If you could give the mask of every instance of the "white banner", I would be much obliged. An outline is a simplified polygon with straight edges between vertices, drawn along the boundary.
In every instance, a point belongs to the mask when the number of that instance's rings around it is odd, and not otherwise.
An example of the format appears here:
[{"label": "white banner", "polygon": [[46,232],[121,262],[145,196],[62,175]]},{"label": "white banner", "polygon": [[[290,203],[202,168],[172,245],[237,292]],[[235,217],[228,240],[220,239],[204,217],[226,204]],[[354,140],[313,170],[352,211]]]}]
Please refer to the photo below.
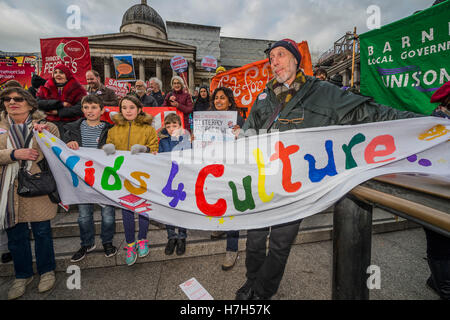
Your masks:
[{"label": "white banner", "polygon": [[128,152],[119,151],[109,157],[101,150],[84,148],[74,151],[66,147],[64,143],[45,131],[38,135],[38,141],[49,163],[56,180],[62,201],[66,204],[93,203],[108,204],[130,209],[159,222],[191,229],[210,230],[242,230],[260,228],[294,221],[317,213],[329,207],[357,185],[376,176],[393,173],[418,173],[439,176],[450,184],[450,152],[449,143],[450,121],[441,118],[426,117],[350,126],[338,126],[307,129],[260,135],[212,145],[200,150],[186,150],[154,155],[150,154],[132,155]]}]

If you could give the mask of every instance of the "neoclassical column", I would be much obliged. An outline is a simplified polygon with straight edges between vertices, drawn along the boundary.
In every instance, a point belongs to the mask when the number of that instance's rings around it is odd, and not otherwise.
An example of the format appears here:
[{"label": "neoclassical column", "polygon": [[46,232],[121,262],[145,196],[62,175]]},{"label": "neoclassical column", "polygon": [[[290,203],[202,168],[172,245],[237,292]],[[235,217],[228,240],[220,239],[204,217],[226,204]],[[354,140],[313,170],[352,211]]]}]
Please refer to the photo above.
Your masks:
[{"label": "neoclassical column", "polygon": [[139,62],[139,79],[145,81],[145,59],[142,58],[138,60]]},{"label": "neoclassical column", "polygon": [[111,78],[111,73],[110,62],[110,58],[105,58],[107,57],[103,58],[104,66],[104,74],[105,78]]},{"label": "neoclassical column", "polygon": [[189,88],[192,94],[194,93],[195,88],[194,71],[194,67],[195,60],[194,62],[190,61],[189,64],[189,69],[188,76]]},{"label": "neoclassical column", "polygon": [[162,70],[161,65],[162,67],[162,61],[161,59],[157,59],[156,62],[156,77],[160,80],[162,81]]}]

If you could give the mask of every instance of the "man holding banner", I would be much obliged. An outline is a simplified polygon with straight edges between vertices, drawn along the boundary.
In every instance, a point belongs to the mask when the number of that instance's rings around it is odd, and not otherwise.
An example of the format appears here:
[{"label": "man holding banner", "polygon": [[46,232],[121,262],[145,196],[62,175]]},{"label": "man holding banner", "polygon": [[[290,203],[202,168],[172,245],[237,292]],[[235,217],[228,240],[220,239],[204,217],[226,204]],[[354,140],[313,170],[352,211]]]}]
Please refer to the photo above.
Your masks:
[{"label": "man holding banner", "polygon": [[[268,131],[281,131],[335,125],[352,125],[370,122],[383,121],[421,116],[410,112],[396,110],[376,103],[370,98],[342,91],[337,87],[327,82],[305,75],[300,66],[302,57],[295,41],[289,39],[283,39],[273,44],[268,52],[271,68],[276,78],[268,82],[264,91],[259,95],[252,108],[248,118],[243,127],[246,136],[252,133],[262,134]],[[292,244],[298,233],[301,220],[293,222],[256,230],[249,230],[247,235],[246,254],[247,281],[236,293],[236,300],[270,299],[277,291],[284,273],[285,267]],[[270,240],[266,256],[266,240],[270,232]],[[280,161],[282,156],[280,151]]]}]

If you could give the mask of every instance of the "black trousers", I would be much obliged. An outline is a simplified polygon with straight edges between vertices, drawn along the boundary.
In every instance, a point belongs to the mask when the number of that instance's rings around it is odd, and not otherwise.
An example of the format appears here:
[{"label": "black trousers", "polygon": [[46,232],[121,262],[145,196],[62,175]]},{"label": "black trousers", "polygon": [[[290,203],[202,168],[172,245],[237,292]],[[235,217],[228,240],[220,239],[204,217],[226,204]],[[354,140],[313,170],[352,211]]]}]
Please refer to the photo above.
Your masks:
[{"label": "black trousers", "polygon": [[[258,296],[269,298],[274,295],[277,291],[284,273],[287,260],[290,253],[291,247],[298,233],[301,220],[290,223],[261,229],[249,230],[247,234],[246,257],[247,279],[253,283],[252,286]],[[267,237],[270,233],[268,252],[266,246]]]},{"label": "black trousers", "polygon": [[444,236],[431,230],[424,228],[425,233],[427,242],[427,257],[432,259],[439,260],[450,260],[450,238]]}]

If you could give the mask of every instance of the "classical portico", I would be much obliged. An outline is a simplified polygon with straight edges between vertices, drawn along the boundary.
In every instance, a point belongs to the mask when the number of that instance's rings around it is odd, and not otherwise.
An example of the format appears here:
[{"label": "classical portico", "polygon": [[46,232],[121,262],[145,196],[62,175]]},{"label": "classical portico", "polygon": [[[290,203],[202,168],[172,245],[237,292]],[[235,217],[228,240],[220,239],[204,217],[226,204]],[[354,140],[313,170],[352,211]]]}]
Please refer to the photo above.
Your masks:
[{"label": "classical portico", "polygon": [[[121,32],[123,33],[89,36],[89,43],[93,68],[105,77],[115,78],[113,60],[113,55],[124,54],[132,54],[137,79],[145,81],[154,76],[158,77],[163,83],[164,89],[169,90],[170,79],[174,75],[170,66],[170,61],[173,56],[178,55],[185,57],[189,64],[188,75],[193,77],[195,60],[196,48],[192,46],[131,32]],[[188,80],[192,93],[194,89],[194,82]]]},{"label": "classical portico", "polygon": [[195,87],[194,80],[194,72],[196,57],[196,47],[181,43],[167,40],[167,35],[165,23],[161,17],[154,9],[147,5],[147,0],[142,0],[141,4],[137,4],[129,8],[123,16],[120,33],[88,36],[93,69],[97,70],[103,77],[115,78],[113,60],[113,55],[130,54],[133,56],[136,78],[145,81],[152,77],[158,77],[163,83],[163,87],[166,91],[170,89],[170,79],[174,74],[170,66],[170,61],[174,56],[179,55],[185,57],[189,64],[188,78],[189,87],[192,93]]}]

